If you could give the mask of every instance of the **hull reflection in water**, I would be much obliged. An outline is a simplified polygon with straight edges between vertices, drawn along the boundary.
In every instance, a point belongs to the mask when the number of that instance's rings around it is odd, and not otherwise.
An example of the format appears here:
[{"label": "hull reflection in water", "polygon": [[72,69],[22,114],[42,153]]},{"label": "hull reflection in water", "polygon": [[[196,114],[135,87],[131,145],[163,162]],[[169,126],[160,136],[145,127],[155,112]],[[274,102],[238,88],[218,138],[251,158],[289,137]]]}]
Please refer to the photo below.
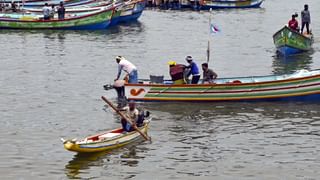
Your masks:
[{"label": "hull reflection in water", "polygon": [[[140,159],[141,159],[145,158],[137,155],[137,149],[136,145],[140,142],[136,142],[136,143],[126,146],[126,148],[117,150],[118,151],[109,151],[93,153],[81,153],[74,155],[73,160],[69,161],[67,165],[65,165],[65,173],[68,178],[93,178],[91,177],[85,177],[89,174],[83,173],[86,170],[96,167],[108,167],[109,165],[113,165],[118,164],[133,167],[138,165]],[[138,152],[146,149],[139,148]]]},{"label": "hull reflection in water", "polygon": [[301,69],[306,69],[310,70],[313,62],[312,60],[312,56],[311,56],[313,52],[311,50],[310,52],[301,54],[294,56],[290,56],[286,57],[275,55],[272,64],[273,69],[273,73],[278,75],[292,73]]}]

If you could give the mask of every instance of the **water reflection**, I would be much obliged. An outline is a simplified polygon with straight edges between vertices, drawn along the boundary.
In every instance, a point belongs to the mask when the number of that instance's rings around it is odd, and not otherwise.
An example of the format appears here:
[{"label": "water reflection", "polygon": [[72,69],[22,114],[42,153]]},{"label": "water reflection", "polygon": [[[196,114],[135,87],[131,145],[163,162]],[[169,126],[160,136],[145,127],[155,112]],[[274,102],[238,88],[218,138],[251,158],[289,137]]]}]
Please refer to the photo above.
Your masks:
[{"label": "water reflection", "polygon": [[83,36],[94,35],[92,36],[101,35],[112,35],[114,34],[123,35],[123,33],[137,35],[145,31],[145,27],[144,24],[138,21],[134,21],[134,22],[123,23],[116,26],[113,26],[108,28],[104,30],[38,30],[26,29],[24,30],[4,29],[0,31],[0,34],[4,34],[11,35],[11,34],[24,36],[28,36],[31,34],[41,34],[45,35],[42,37],[47,38],[56,38],[53,36],[61,36],[60,39],[66,39],[64,35],[71,34],[77,34]]},{"label": "water reflection", "polygon": [[294,118],[298,117],[311,119],[315,117],[320,116],[318,110],[320,106],[315,103],[291,102],[230,102],[218,102],[216,103],[172,103],[168,104],[164,103],[145,103],[146,108],[152,112],[155,111],[158,113],[162,113],[164,112],[169,113],[177,120],[187,120],[184,118],[189,117],[188,121],[192,121],[196,119],[208,117],[215,117],[219,116],[224,117],[230,117],[245,113],[246,114],[259,114],[264,117],[271,117],[276,119],[283,118]]},{"label": "water reflection", "polygon": [[149,149],[142,147],[141,141],[140,141],[116,150],[96,153],[79,153],[75,155],[71,161],[70,160],[66,166],[65,164],[65,173],[67,177],[72,179],[77,178],[75,179],[81,178],[79,179],[86,178],[94,178],[92,177],[86,177],[91,176],[90,173],[91,169],[95,167],[101,167],[106,169],[110,166],[118,165],[123,166],[136,167],[141,159],[145,157],[141,154]]},{"label": "water reflection", "polygon": [[308,69],[309,71],[312,64],[313,63],[312,58],[313,51],[309,51],[311,52],[308,52],[293,56],[284,57],[280,55],[277,55],[273,57],[273,64],[272,62],[273,72],[275,74],[280,74],[291,73],[297,70],[304,69]]},{"label": "water reflection", "polygon": [[106,156],[107,152],[101,152],[103,153],[77,154],[75,155],[72,160],[68,162],[69,163],[65,166],[66,176],[69,178],[77,178],[77,176],[81,173],[81,169],[82,170],[90,169],[91,166],[102,166],[104,162],[105,154]]}]

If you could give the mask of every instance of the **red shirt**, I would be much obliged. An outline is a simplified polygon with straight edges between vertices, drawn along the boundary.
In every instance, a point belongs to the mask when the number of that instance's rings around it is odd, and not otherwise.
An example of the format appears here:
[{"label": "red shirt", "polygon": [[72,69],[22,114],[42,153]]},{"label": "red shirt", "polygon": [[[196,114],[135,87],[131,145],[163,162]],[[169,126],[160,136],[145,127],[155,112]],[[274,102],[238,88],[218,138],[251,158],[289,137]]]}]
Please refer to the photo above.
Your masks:
[{"label": "red shirt", "polygon": [[289,28],[294,29],[292,30],[297,30],[298,28],[298,21],[295,19],[291,19],[288,23]]}]

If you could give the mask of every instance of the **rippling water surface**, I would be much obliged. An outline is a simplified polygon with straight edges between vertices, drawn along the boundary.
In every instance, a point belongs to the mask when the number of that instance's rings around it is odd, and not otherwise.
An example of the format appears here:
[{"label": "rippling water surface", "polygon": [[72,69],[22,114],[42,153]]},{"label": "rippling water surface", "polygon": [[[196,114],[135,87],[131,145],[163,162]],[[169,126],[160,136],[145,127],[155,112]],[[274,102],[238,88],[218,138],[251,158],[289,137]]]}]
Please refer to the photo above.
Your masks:
[{"label": "rippling water surface", "polygon": [[[111,82],[115,77],[117,66],[114,59],[115,55],[123,55],[136,64],[141,78],[147,78],[151,74],[168,76],[167,61],[172,59],[183,64],[185,55],[192,55],[198,63],[204,62],[208,37],[208,12],[174,11],[145,10],[138,22],[119,26],[105,31],[24,31],[0,30],[0,137],[0,171],[1,179],[67,179],[71,178],[94,179],[121,179],[125,178],[148,179],[213,179],[318,179],[320,164],[320,113],[318,104],[296,103],[208,103],[204,104],[190,103],[145,103],[140,105],[150,109],[154,117],[149,133],[152,137],[152,143],[142,142],[115,151],[90,155],[76,155],[63,149],[60,137],[68,138],[81,137],[119,126],[119,121],[109,108],[106,108],[99,96],[104,95],[114,100],[116,95],[113,91],[104,91],[101,85]],[[278,74],[294,71],[301,68],[316,69],[320,67],[319,23],[320,7],[316,0],[307,0],[303,2],[296,0],[266,0],[260,9],[232,10],[213,11],[213,20],[222,30],[221,34],[212,38],[212,57],[209,64],[221,77]],[[312,17],[312,25],[315,41],[312,52],[285,59],[277,57],[271,36],[289,20],[292,13],[301,11],[305,2],[309,4]]]}]

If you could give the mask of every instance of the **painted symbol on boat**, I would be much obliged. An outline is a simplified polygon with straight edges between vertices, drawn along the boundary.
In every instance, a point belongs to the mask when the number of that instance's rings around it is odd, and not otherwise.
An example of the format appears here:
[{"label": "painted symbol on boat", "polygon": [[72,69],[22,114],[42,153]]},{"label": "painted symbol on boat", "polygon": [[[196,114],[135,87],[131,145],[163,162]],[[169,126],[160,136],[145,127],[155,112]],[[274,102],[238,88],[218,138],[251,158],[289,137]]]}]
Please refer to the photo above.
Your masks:
[{"label": "painted symbol on boat", "polygon": [[132,89],[130,90],[130,94],[133,96],[137,96],[141,94],[143,92],[144,92],[146,91],[142,88],[141,88],[137,90],[136,89]]}]

